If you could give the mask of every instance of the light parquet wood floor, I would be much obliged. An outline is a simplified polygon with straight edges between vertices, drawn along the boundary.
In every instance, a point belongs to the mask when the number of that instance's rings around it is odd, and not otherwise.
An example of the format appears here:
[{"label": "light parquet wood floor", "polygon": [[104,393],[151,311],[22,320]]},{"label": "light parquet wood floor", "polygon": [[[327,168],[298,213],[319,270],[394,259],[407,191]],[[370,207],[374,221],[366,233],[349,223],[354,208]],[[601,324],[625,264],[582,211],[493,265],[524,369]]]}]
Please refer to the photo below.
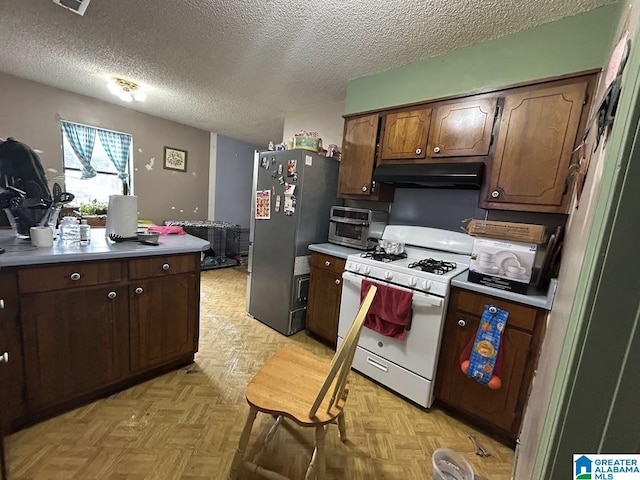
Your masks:
[{"label": "light parquet wood floor", "polygon": [[[202,272],[200,350],[193,364],[18,432],[6,438],[10,480],[98,479],[117,480],[196,480],[225,478],[248,410],[244,395],[245,386],[263,362],[281,346],[295,344],[330,359],[334,351],[302,333],[286,338],[245,314],[246,271],[226,268]],[[334,479],[368,479],[419,480],[432,478],[430,461],[432,452],[439,447],[449,447],[463,454],[472,464],[477,474],[491,480],[505,480],[510,478],[514,454],[512,450],[434,407],[429,410],[421,409],[362,376],[352,373],[352,386],[346,408],[347,443],[339,442],[337,427],[331,426],[327,434],[328,477]],[[302,479],[312,448],[312,429],[300,429],[286,421],[263,457],[264,464],[294,478]],[[248,451],[253,451],[264,437],[272,421],[270,417],[258,415]],[[468,436],[473,432],[492,455],[486,458],[477,457]]]}]

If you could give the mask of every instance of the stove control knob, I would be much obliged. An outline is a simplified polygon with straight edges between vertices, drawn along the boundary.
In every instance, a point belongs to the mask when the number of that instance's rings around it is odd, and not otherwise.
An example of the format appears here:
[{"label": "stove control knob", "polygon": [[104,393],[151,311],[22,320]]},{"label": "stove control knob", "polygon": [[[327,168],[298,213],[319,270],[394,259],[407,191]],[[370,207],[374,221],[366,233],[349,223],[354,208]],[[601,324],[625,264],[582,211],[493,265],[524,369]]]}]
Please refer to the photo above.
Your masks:
[{"label": "stove control knob", "polygon": [[370,274],[371,270],[371,266],[364,266],[363,271],[363,273],[367,275]]},{"label": "stove control knob", "polygon": [[354,268],[355,272],[360,272],[361,269],[361,265],[359,264],[355,264]]},{"label": "stove control knob", "polygon": [[393,276],[392,272],[386,271],[384,273],[384,277],[386,280],[390,280],[394,277]]},{"label": "stove control knob", "polygon": [[432,286],[432,281],[430,280],[423,280],[422,282],[422,286],[423,290],[430,290]]},{"label": "stove control knob", "polygon": [[411,287],[415,287],[417,284],[417,278],[415,277],[410,277],[408,282]]}]

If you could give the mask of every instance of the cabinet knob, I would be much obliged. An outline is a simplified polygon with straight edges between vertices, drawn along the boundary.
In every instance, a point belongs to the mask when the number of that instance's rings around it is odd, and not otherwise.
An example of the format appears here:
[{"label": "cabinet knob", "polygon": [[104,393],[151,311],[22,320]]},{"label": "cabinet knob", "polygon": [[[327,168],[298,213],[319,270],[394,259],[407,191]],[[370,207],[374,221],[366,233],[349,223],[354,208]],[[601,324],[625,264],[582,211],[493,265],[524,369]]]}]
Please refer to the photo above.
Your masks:
[{"label": "cabinet knob", "polygon": [[340,285],[341,284],[341,280],[340,279],[336,279],[335,282],[336,285]]},{"label": "cabinet knob", "polygon": [[108,297],[109,299],[113,299],[116,298],[117,294],[116,292],[112,291],[108,293]]},{"label": "cabinet knob", "polygon": [[5,351],[4,353],[0,355],[0,363],[8,363],[9,359],[9,355],[8,352]]},{"label": "cabinet knob", "polygon": [[167,263],[166,263],[162,265],[162,269],[165,271],[166,271],[170,269],[170,265]]},{"label": "cabinet knob", "polygon": [[4,309],[5,308],[4,299],[0,299],[0,309]]},{"label": "cabinet knob", "polygon": [[491,314],[495,314],[497,311],[496,307],[494,306],[490,306],[489,309],[488,309]]},{"label": "cabinet knob", "polygon": [[466,323],[464,319],[459,319],[458,322],[457,322],[460,327],[465,327],[466,325]]},{"label": "cabinet knob", "polygon": [[416,155],[420,155],[422,153],[422,149],[421,148],[417,148],[415,151]]},{"label": "cabinet knob", "polygon": [[327,260],[327,261],[324,262],[327,267],[331,265],[331,262]]},{"label": "cabinet knob", "polygon": [[71,280],[76,281],[80,279],[81,277],[81,275],[79,273],[75,272],[71,274],[70,277]]},{"label": "cabinet knob", "polygon": [[498,198],[500,194],[500,192],[496,190],[495,190],[491,193],[491,197],[494,198]]},{"label": "cabinet knob", "polygon": [[137,294],[141,294],[144,291],[142,287],[138,287],[135,289],[135,293]]},{"label": "cabinet knob", "polygon": [[435,146],[433,150],[435,154],[440,153],[441,150],[440,147],[436,146],[436,148]]},{"label": "cabinet knob", "polygon": [[366,185],[362,187],[362,191],[365,192],[369,189],[368,188]]}]

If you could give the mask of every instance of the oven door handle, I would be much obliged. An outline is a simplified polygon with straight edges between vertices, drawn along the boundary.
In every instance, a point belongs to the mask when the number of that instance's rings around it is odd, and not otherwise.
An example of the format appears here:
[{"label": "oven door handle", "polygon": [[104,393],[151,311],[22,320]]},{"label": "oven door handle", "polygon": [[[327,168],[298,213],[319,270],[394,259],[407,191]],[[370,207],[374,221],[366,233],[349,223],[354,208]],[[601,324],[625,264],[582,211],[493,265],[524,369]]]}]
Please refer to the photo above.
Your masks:
[{"label": "oven door handle", "polygon": [[[413,303],[420,306],[437,307],[441,307],[443,304],[443,299],[434,296],[417,293],[413,295]],[[348,272],[343,272],[342,278],[344,282],[350,283],[359,287],[361,286],[362,278],[355,275],[355,274]]]},{"label": "oven door handle", "polygon": [[433,297],[426,297],[422,296],[414,295],[413,299],[413,303],[416,303],[422,306],[442,307],[443,301],[441,298]]}]

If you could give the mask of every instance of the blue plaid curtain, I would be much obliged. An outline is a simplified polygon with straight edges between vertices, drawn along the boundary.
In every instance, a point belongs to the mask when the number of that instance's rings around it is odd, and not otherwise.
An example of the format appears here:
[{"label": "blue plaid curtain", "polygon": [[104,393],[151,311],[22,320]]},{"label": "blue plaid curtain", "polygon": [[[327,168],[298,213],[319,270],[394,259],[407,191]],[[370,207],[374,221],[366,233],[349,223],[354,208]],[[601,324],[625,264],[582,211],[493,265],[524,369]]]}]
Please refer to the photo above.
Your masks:
[{"label": "blue plaid curtain", "polygon": [[103,146],[109,158],[118,171],[118,177],[122,180],[123,185],[127,185],[123,190],[128,191],[128,178],[127,168],[130,152],[131,141],[132,137],[129,135],[103,130],[98,130],[98,135]]},{"label": "blue plaid curtain", "polygon": [[97,174],[95,170],[91,165],[91,159],[96,136],[96,129],[88,126],[61,121],[61,127],[75,153],[83,166],[81,179],[94,178]]}]

